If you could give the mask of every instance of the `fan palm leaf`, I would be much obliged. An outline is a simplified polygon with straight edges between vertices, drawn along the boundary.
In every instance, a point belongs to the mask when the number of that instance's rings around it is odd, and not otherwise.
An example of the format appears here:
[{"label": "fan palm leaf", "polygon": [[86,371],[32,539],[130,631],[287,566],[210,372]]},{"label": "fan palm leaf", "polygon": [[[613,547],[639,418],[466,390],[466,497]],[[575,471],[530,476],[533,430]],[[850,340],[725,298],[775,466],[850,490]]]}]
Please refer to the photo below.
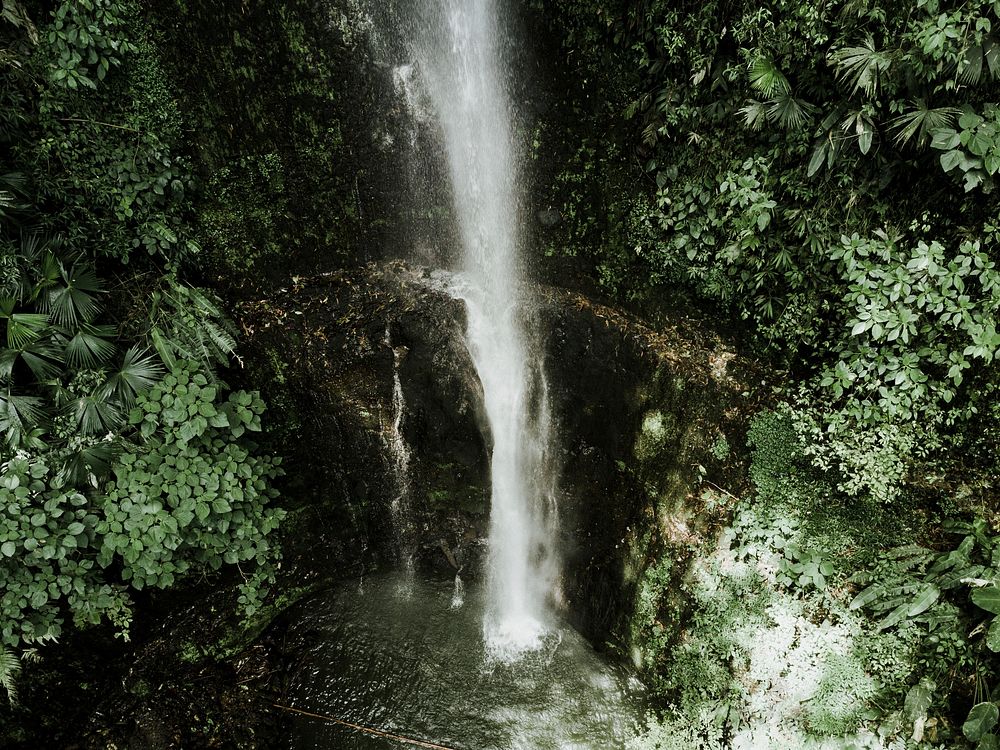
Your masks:
[{"label": "fan palm leaf", "polygon": [[27,347],[43,338],[50,330],[48,319],[48,315],[33,313],[6,313],[14,305],[6,305],[14,301],[7,299],[0,306],[0,319],[6,319],[6,342],[9,349],[20,349]]},{"label": "fan palm leaf", "polygon": [[916,99],[911,104],[912,109],[893,119],[890,123],[890,129],[897,131],[893,138],[897,147],[902,147],[912,142],[919,148],[925,148],[930,141],[934,131],[952,126],[956,117],[961,114],[961,110],[953,107],[942,107],[934,108],[928,107],[924,99]]},{"label": "fan palm leaf", "polygon": [[875,49],[873,39],[869,36],[858,46],[841,48],[830,53],[830,61],[835,69],[837,78],[844,84],[851,86],[852,94],[862,91],[869,98],[876,94],[884,77],[891,65],[891,59],[889,55]]},{"label": "fan palm leaf", "polygon": [[138,395],[148,392],[163,375],[163,368],[158,365],[154,356],[138,346],[133,346],[125,354],[121,365],[117,371],[111,375],[101,387],[99,394],[103,398],[116,400],[126,407],[130,407]]},{"label": "fan palm leaf", "polygon": [[0,430],[7,444],[13,447],[22,447],[25,437],[32,438],[31,442],[37,439],[37,435],[32,435],[32,428],[40,423],[44,417],[44,407],[41,398],[31,396],[17,395],[8,390],[0,392]]},{"label": "fan palm leaf", "polygon": [[47,381],[59,375],[62,362],[61,350],[53,342],[51,337],[46,336],[32,342],[16,347],[3,348],[0,352],[0,382],[9,382],[13,376],[16,365],[20,360],[27,366],[38,381]]},{"label": "fan palm leaf", "polygon": [[110,473],[112,461],[115,457],[116,451],[114,444],[110,442],[98,442],[91,445],[84,446],[67,456],[59,470],[57,477],[64,485],[77,486],[84,484],[98,485],[100,479],[105,477]]},{"label": "fan palm leaf", "polygon": [[116,348],[112,340],[116,332],[114,326],[106,325],[93,325],[85,323],[68,339],[65,345],[65,360],[72,367],[94,369],[105,363],[114,355]]},{"label": "fan palm leaf", "polygon": [[758,56],[750,63],[749,70],[750,86],[767,98],[773,98],[780,94],[788,93],[791,88],[787,78],[770,59],[764,56]]},{"label": "fan palm leaf", "polygon": [[807,124],[811,117],[814,107],[806,102],[792,96],[790,92],[783,92],[768,103],[767,114],[769,121],[788,130],[795,130]]},{"label": "fan palm leaf", "polygon": [[80,322],[89,323],[100,311],[95,297],[103,292],[103,287],[92,266],[78,262],[67,268],[63,265],[60,270],[61,284],[56,284],[43,299],[42,310],[49,313],[54,323],[60,326],[69,328],[75,326]]},{"label": "fan palm leaf", "polygon": [[78,396],[69,402],[69,411],[80,432],[85,435],[102,435],[113,431],[122,425],[123,419],[121,411],[107,399],[101,397],[99,393],[95,392],[88,395]]},{"label": "fan palm leaf", "polygon": [[746,105],[739,110],[744,119],[744,125],[753,130],[758,131],[762,129],[767,120],[767,107],[765,103],[757,100],[750,100]]}]

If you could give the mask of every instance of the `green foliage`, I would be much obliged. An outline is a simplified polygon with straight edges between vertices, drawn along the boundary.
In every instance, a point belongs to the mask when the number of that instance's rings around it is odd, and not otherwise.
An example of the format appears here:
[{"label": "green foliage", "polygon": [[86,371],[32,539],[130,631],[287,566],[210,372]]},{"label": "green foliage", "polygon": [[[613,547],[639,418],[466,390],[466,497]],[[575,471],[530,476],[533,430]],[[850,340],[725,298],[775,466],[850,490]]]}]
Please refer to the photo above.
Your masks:
[{"label": "green foliage", "polygon": [[933,139],[930,146],[944,152],[939,159],[944,172],[952,172],[957,168],[963,177],[966,192],[978,187],[992,190],[993,177],[1000,168],[1000,123],[998,119],[998,108],[994,105],[987,105],[982,117],[966,106],[958,121],[959,130],[943,127],[932,130]]},{"label": "green foliage", "polygon": [[269,483],[277,474],[277,460],[257,457],[235,441],[246,431],[259,431],[262,402],[252,394],[237,392],[223,399],[193,365],[185,364],[171,372],[147,395],[139,395],[129,421],[139,429],[138,445],[126,445],[110,466],[110,482],[83,492],[66,484],[44,457],[20,452],[4,461],[0,482],[0,576],[5,584],[0,600],[1,638],[8,647],[44,642],[60,636],[66,612],[77,625],[96,624],[106,617],[126,636],[131,616],[128,589],[165,588],[188,571],[217,570],[225,563],[255,562],[252,574],[245,578],[241,600],[250,614],[259,606],[266,581],[272,578],[274,551],[265,536],[279,523],[283,512],[266,506],[274,494]]},{"label": "green foliage", "polygon": [[16,681],[17,677],[21,670],[21,661],[19,657],[7,649],[5,645],[0,645],[0,685],[6,692],[11,705],[17,703]]},{"label": "green foliage", "polygon": [[233,329],[214,294],[182,282],[183,269],[199,251],[190,228],[192,177],[183,157],[182,120],[156,46],[136,3],[126,0],[84,0],[56,3],[49,18],[32,23],[21,4],[3,0],[0,65],[9,73],[0,95],[0,321],[0,684],[14,701],[19,665],[35,655],[33,647],[59,638],[69,620],[80,628],[108,621],[126,638],[132,615],[131,591],[172,586],[184,577],[232,565],[241,573],[240,602],[248,617],[260,608],[278,554],[269,538],[284,513],[271,506],[279,460],[259,455],[249,436],[260,431],[263,404],[257,393],[229,392],[216,373],[236,356]]},{"label": "green foliage", "polygon": [[60,4],[53,14],[53,21],[46,35],[46,40],[52,56],[50,77],[53,83],[72,89],[82,86],[97,90],[97,81],[103,81],[111,67],[121,65],[121,55],[134,51],[133,45],[124,38],[126,22],[124,16],[127,5],[113,0],[80,0],[76,2]]},{"label": "green foliage", "polygon": [[220,402],[217,390],[192,363],[180,363],[146,395],[140,396],[128,422],[139,429],[141,440],[138,449],[120,454],[113,467],[113,480],[108,484],[97,529],[103,536],[98,562],[105,567],[120,557],[121,577],[135,588],[171,586],[176,576],[194,568],[218,569],[223,564],[257,561],[256,577],[244,587],[248,613],[259,607],[259,582],[274,576],[268,566],[274,554],[266,536],[276,527],[284,512],[265,506],[276,495],[267,483],[276,476],[278,459],[256,457],[236,441],[247,431],[259,432],[263,403],[257,395],[239,391]]},{"label": "green foliage", "polygon": [[670,616],[670,594],[675,573],[673,561],[666,556],[648,566],[641,576],[636,594],[636,603],[630,627],[630,641],[639,648],[633,656],[633,661],[636,665],[651,674],[673,638],[673,626],[676,621],[676,611]]},{"label": "green foliage", "polygon": [[[948,449],[967,455],[980,454],[979,467],[995,465],[996,445],[976,439],[985,430],[993,430],[997,346],[996,205],[990,193],[997,168],[997,102],[1000,95],[1000,6],[984,1],[920,0],[890,6],[853,2],[810,4],[790,0],[689,4],[647,0],[628,12],[585,0],[561,0],[544,9],[572,61],[588,71],[609,65],[631,103],[598,124],[600,132],[623,133],[609,148],[632,152],[645,171],[620,182],[617,196],[596,207],[566,232],[578,231],[608,208],[628,214],[598,241],[593,267],[615,271],[595,276],[611,292],[656,305],[681,291],[748,321],[757,351],[793,367],[787,396],[798,400],[796,426],[818,468],[840,474],[839,490],[888,503],[899,499],[901,485]],[[588,195],[585,180],[572,190]]]},{"label": "green foliage", "polygon": [[227,365],[236,352],[235,329],[220,310],[220,301],[208,291],[192,287],[181,282],[173,273],[162,278],[161,288],[151,294],[147,332],[160,358],[168,368],[173,368],[178,361],[188,360],[198,363],[202,372],[214,380],[213,368]]}]

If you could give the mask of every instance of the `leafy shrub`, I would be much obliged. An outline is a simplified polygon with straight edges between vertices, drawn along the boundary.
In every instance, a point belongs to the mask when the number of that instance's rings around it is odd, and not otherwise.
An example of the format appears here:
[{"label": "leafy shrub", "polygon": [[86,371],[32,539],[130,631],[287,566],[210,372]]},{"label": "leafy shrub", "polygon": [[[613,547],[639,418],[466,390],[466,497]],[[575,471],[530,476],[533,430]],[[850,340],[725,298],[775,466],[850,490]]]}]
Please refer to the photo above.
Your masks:
[{"label": "leafy shrub", "polygon": [[[212,294],[181,282],[182,268],[199,251],[189,226],[192,178],[181,152],[182,118],[139,4],[129,0],[88,0],[55,3],[50,17],[33,24],[21,3],[5,0],[0,18],[0,66],[6,77],[0,96],[0,322],[0,683],[13,701],[20,664],[35,654],[34,647],[59,637],[68,622],[84,627],[107,620],[126,638],[132,615],[131,591],[170,586],[185,575],[235,566],[242,576],[240,601],[251,615],[260,605],[277,553],[267,538],[283,514],[270,506],[279,460],[258,456],[249,434],[259,431],[263,404],[256,393],[228,393],[214,371],[235,357],[233,330]],[[110,287],[101,279],[109,270],[118,278]]]},{"label": "leafy shrub", "polygon": [[64,485],[42,456],[19,453],[3,464],[0,487],[0,577],[6,582],[0,601],[3,642],[12,648],[53,639],[62,633],[64,607],[78,625],[95,624],[107,616],[124,635],[131,616],[128,589],[165,588],[190,570],[217,570],[225,563],[255,562],[252,578],[247,578],[243,593],[249,612],[256,607],[275,552],[265,538],[284,514],[266,505],[275,495],[268,482],[277,475],[277,459],[256,457],[235,441],[247,430],[258,431],[263,406],[258,396],[242,392],[232,393],[224,401],[195,368],[186,364],[169,373],[147,396],[140,396],[129,421],[140,429],[139,443],[117,456],[111,467],[112,479],[98,490],[80,491]]}]

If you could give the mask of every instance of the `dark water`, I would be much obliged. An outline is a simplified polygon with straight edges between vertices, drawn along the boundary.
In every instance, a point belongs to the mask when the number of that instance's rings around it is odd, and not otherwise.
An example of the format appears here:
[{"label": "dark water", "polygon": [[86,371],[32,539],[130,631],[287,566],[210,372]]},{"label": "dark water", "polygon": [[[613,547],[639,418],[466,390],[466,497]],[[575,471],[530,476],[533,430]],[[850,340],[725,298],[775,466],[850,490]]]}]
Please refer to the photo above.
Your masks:
[{"label": "dark water", "polygon": [[[555,629],[542,648],[513,664],[493,663],[485,653],[482,631],[483,596],[478,590],[468,591],[460,608],[453,608],[453,584],[446,581],[421,581],[397,573],[352,583],[312,601],[289,635],[302,646],[289,694],[289,703],[298,708],[461,750],[608,750],[624,747],[637,732],[644,697],[639,684],[626,670],[597,654],[581,636],[568,627]],[[299,717],[294,720],[291,743],[293,749],[379,750],[413,747],[314,719]]]}]

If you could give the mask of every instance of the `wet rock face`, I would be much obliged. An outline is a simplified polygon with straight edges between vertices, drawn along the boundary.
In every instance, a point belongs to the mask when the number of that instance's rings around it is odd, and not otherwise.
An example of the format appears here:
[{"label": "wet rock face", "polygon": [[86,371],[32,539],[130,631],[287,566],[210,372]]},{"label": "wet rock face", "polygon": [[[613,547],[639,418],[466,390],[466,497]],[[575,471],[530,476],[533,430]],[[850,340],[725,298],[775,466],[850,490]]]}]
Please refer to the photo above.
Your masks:
[{"label": "wet rock face", "polygon": [[[303,513],[314,521],[289,541],[306,549],[316,548],[315,534],[334,525],[338,531],[337,540],[324,539],[325,554],[301,559],[304,566],[398,561],[401,538],[419,565],[454,572],[454,567],[474,568],[487,529],[489,457],[480,386],[463,341],[464,307],[430,287],[419,273],[395,264],[303,279],[300,284],[244,306],[240,315],[257,357],[286,362],[284,390],[302,413],[306,438],[281,447],[291,454],[286,473],[306,477],[295,491],[304,501]],[[391,443],[396,426],[409,454],[404,487],[398,476]],[[395,371],[402,391],[402,418],[398,420],[394,392]]]},{"label": "wet rock face", "polygon": [[544,292],[545,363],[549,379],[561,461],[561,521],[564,564],[563,589],[569,617],[582,632],[597,643],[609,638],[626,644],[639,578],[654,557],[666,550],[675,560],[684,560],[713,521],[702,509],[697,493],[707,480],[727,487],[738,481],[743,469],[736,456],[720,456],[714,448],[725,435],[732,444],[742,445],[745,416],[752,406],[743,395],[753,369],[727,349],[718,336],[687,322],[655,331],[616,310],[591,303],[579,295],[551,289]]},{"label": "wet rock face", "polygon": [[[330,528],[329,518],[340,518],[338,543],[345,559],[365,548],[381,561],[400,561],[398,546],[407,545],[421,567],[474,575],[484,552],[489,512],[489,429],[483,412],[481,387],[464,342],[465,307],[432,288],[424,274],[399,263],[306,280],[246,310],[245,320],[253,319],[253,344],[290,362],[296,390],[307,404],[310,439],[295,447],[290,474],[306,466],[313,498],[307,512],[321,521],[314,529]],[[569,618],[592,640],[628,640],[628,620],[640,575],[653,557],[669,547],[675,560],[685,558],[707,524],[694,492],[704,478],[724,485],[741,471],[738,462],[713,450],[722,437],[739,446],[746,407],[744,365],[716,337],[688,323],[654,331],[621,313],[565,291],[540,288],[533,322],[539,333],[555,426],[555,460],[559,472],[560,546],[564,564],[562,592]],[[401,487],[394,479],[390,430],[397,429],[408,450],[404,516],[393,508]],[[397,423],[394,399],[394,371],[401,385],[403,413]]]}]

